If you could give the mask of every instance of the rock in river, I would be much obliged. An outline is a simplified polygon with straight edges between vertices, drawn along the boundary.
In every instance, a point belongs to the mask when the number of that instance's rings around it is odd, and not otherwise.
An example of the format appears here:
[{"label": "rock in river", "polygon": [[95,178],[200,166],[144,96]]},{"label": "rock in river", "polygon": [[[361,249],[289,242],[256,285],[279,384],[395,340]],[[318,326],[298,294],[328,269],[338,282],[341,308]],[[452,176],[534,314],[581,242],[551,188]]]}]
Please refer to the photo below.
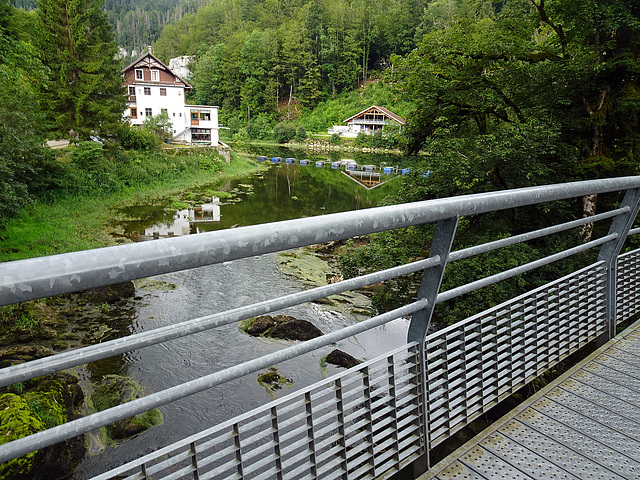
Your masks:
[{"label": "rock in river", "polygon": [[253,336],[261,336],[289,340],[308,340],[324,335],[321,331],[310,322],[285,315],[277,315],[274,317],[266,315],[247,320],[245,324],[241,326],[246,333]]}]

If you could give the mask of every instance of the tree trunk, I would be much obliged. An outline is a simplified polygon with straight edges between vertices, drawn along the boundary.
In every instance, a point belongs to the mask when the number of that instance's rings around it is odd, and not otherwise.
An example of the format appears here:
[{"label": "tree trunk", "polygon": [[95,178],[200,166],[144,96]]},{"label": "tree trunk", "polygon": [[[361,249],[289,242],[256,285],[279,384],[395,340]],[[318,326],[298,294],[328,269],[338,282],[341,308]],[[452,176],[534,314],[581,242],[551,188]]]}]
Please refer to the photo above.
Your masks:
[{"label": "tree trunk", "polygon": [[[591,194],[583,197],[583,216],[584,218],[595,215],[596,211],[597,201],[597,194]],[[581,236],[583,237],[585,242],[587,242],[591,240],[593,234],[594,224],[591,222],[583,226],[580,232]]]}]

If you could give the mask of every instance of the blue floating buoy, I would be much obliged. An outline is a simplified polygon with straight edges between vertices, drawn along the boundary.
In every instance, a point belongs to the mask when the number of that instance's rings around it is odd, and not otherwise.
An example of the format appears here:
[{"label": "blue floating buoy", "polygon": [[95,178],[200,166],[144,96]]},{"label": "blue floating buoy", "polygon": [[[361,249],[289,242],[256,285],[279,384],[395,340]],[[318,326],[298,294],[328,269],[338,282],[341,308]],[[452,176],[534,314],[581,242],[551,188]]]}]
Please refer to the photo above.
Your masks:
[{"label": "blue floating buoy", "polygon": [[325,166],[325,162],[323,161],[317,161],[315,164],[316,167],[323,167]]},{"label": "blue floating buoy", "polygon": [[340,167],[340,162],[332,162],[331,164],[331,168],[334,169],[339,169]]},{"label": "blue floating buoy", "polygon": [[355,171],[357,167],[357,164],[353,163],[348,163],[346,167],[348,171]]},{"label": "blue floating buoy", "polygon": [[300,160],[300,165],[305,166],[307,166],[311,164],[310,160],[306,159],[302,159],[304,160]]},{"label": "blue floating buoy", "polygon": [[406,168],[404,169],[402,169],[402,175],[405,175],[409,173],[410,171],[410,169]]},{"label": "blue floating buoy", "polygon": [[385,174],[392,174],[394,172],[394,168],[392,167],[384,167],[383,172]]},{"label": "blue floating buoy", "polygon": [[365,171],[370,172],[374,170],[375,168],[375,166],[371,165],[365,165],[364,168]]},{"label": "blue floating buoy", "polygon": [[262,162],[267,161],[268,158],[265,156],[258,156],[257,159],[258,162]]},{"label": "blue floating buoy", "polygon": [[422,177],[426,177],[425,178],[430,176],[431,172],[429,169],[427,172],[422,175]]},{"label": "blue floating buoy", "polygon": [[286,158],[285,161],[286,164],[294,164],[296,159],[294,158]]}]

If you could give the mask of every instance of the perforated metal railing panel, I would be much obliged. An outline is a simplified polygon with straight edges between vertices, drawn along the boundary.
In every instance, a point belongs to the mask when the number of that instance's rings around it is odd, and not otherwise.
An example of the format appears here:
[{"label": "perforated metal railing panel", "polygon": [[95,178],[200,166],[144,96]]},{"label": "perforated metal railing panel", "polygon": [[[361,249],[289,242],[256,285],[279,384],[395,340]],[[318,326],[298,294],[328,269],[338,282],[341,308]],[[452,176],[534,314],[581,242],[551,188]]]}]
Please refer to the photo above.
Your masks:
[{"label": "perforated metal railing panel", "polygon": [[155,480],[193,477],[196,471],[199,479],[240,478],[250,479],[303,478],[385,478],[425,452],[419,366],[419,353],[415,345],[396,350],[386,355],[364,363],[303,390],[296,392],[166,448],[99,476],[95,479],[120,478],[137,479],[147,475]]},{"label": "perforated metal railing panel", "polygon": [[640,323],[639,321],[581,363],[548,386],[513,413],[436,466],[420,479],[477,479],[502,478],[633,479],[640,478],[640,349]]},{"label": "perforated metal railing panel", "polygon": [[427,378],[430,427],[432,448],[445,440],[502,400],[516,391],[598,336],[605,329],[605,268],[601,262],[592,266],[472,317],[427,337]]},{"label": "perforated metal railing panel", "polygon": [[640,275],[640,250],[635,250],[619,256],[618,260],[617,299],[617,319],[618,323],[625,321],[640,313],[640,283],[638,279]]}]

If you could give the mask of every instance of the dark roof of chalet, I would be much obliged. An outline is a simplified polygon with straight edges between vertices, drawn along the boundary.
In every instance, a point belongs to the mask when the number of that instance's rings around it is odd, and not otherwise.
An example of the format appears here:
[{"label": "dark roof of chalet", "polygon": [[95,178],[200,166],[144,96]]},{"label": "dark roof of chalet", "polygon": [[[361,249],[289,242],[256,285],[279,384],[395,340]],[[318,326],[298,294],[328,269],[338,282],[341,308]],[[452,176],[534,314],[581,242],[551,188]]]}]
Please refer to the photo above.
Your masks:
[{"label": "dark roof of chalet", "polygon": [[151,58],[146,62],[149,67],[154,61],[158,64],[164,69],[169,72],[176,77],[185,84],[186,89],[192,89],[192,86],[185,80],[175,73],[154,55],[149,51],[144,53],[125,68],[122,71],[123,73],[138,65],[142,61],[147,57]]},{"label": "dark roof of chalet", "polygon": [[375,109],[379,110],[382,113],[391,118],[397,122],[403,125],[406,123],[403,118],[395,114],[389,110],[383,107],[374,105],[350,117],[342,123],[346,123],[366,113]]}]

